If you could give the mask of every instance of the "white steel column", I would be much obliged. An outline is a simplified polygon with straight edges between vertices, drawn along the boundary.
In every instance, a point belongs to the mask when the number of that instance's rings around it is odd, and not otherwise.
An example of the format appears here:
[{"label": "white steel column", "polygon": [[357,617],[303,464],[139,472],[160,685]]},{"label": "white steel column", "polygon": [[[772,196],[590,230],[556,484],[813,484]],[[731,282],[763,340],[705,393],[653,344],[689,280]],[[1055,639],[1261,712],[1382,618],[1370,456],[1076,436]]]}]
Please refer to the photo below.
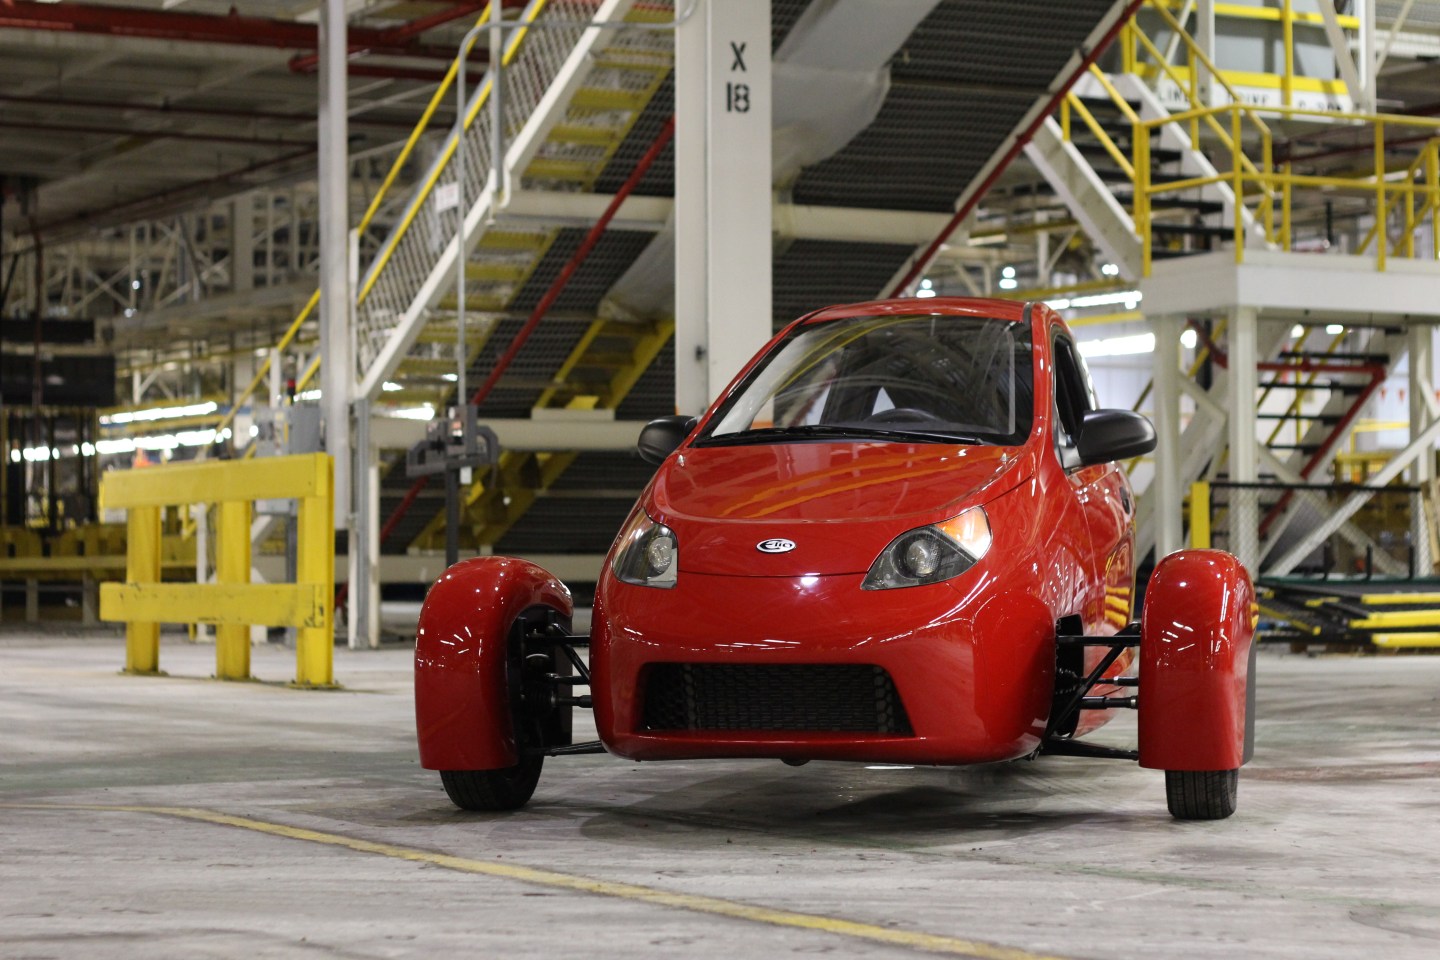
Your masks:
[{"label": "white steel column", "polygon": [[1153,355],[1154,417],[1157,439],[1154,480],[1156,492],[1155,507],[1156,561],[1183,548],[1181,470],[1182,451],[1179,418],[1180,386],[1179,357],[1183,318],[1177,315],[1167,315],[1155,319],[1155,351]]},{"label": "white steel column", "polygon": [[[1229,449],[1228,472],[1230,481],[1238,483],[1254,483],[1258,478],[1256,446],[1256,418],[1258,330],[1258,311],[1252,307],[1237,307],[1232,312],[1229,327],[1228,403],[1229,411]],[[1230,525],[1230,549],[1253,576],[1259,571],[1259,522],[1258,499],[1254,491],[1236,490],[1231,494]]]},{"label": "white steel column", "polygon": [[[1408,387],[1410,438],[1412,442],[1422,435],[1434,418],[1431,411],[1434,400],[1434,348],[1435,326],[1416,323],[1407,329],[1408,363]],[[1431,576],[1435,558],[1431,555],[1429,532],[1426,527],[1425,513],[1419,502],[1415,502],[1410,525],[1411,542],[1415,553],[1415,569],[1418,576]],[[1435,477],[1435,456],[1433,450],[1420,454],[1412,467],[1411,483],[1427,488],[1421,498],[1428,496],[1428,483]]]},{"label": "white steel column", "polygon": [[676,30],[676,408],[680,413],[699,414],[772,333],[770,1],[766,0],[697,0],[697,10]]},{"label": "white steel column", "polygon": [[1375,0],[1355,0],[1350,13],[1359,20],[1357,60],[1356,64],[1361,90],[1352,92],[1356,110],[1367,113],[1375,113],[1377,101],[1376,87],[1377,59]]},{"label": "white steel column", "polygon": [[381,523],[380,510],[379,449],[375,446],[372,430],[373,421],[369,399],[360,398],[355,401],[355,471],[352,478],[355,503],[355,522],[351,532],[347,560],[348,644],[351,649],[374,649],[380,646],[380,584],[379,579],[380,539],[378,533]]},{"label": "white steel column", "polygon": [[350,525],[351,502],[350,405],[355,381],[351,342],[351,314],[353,302],[348,265],[349,258],[347,124],[347,29],[345,0],[325,0],[320,10],[319,197],[320,212],[321,348],[322,413],[325,425],[325,451],[334,457],[334,501],[336,530],[347,530]]},{"label": "white steel column", "polygon": [[[1212,63],[1215,63],[1215,25],[1214,0],[1197,0],[1195,7],[1195,23],[1194,38],[1200,49]],[[1216,104],[1214,97],[1215,79],[1203,65],[1197,63],[1194,68],[1199,71],[1198,84],[1198,95],[1201,103],[1208,106]]]}]

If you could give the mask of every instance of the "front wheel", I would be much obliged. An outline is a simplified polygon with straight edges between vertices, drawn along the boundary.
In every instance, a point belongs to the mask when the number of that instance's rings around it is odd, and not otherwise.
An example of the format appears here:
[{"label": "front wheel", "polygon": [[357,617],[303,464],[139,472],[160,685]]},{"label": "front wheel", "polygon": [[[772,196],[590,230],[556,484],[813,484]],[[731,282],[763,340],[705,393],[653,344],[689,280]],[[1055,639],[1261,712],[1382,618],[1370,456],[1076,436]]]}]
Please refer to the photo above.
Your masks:
[{"label": "front wheel", "polygon": [[466,811],[493,811],[518,809],[527,803],[536,789],[545,757],[539,755],[523,756],[517,766],[495,770],[467,771],[440,771],[440,777],[447,795],[456,806]]},{"label": "front wheel", "polygon": [[1218,820],[1228,818],[1236,811],[1239,769],[1214,771],[1165,771],[1167,805],[1172,816],[1181,820]]}]

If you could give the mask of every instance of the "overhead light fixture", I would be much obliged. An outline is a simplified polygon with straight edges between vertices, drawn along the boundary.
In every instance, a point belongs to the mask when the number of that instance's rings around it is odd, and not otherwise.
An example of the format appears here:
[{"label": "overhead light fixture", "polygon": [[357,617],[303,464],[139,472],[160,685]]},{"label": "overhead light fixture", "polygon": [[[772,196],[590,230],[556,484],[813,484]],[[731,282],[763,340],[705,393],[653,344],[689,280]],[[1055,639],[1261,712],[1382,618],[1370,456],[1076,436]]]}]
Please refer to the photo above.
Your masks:
[{"label": "overhead light fixture", "polygon": [[218,411],[218,404],[212,400],[202,403],[169,407],[158,407],[132,411],[123,411],[100,416],[99,421],[103,426],[121,425],[134,422],[144,422],[206,415]]},{"label": "overhead light fixture", "polygon": [[1180,339],[1181,345],[1187,349],[1193,349],[1196,345],[1198,341],[1198,335],[1194,329],[1187,329],[1182,332]]},{"label": "overhead light fixture", "polygon": [[1325,327],[1325,332],[1330,335],[1335,336],[1341,335],[1345,333],[1345,327],[1341,324],[1330,324]]}]

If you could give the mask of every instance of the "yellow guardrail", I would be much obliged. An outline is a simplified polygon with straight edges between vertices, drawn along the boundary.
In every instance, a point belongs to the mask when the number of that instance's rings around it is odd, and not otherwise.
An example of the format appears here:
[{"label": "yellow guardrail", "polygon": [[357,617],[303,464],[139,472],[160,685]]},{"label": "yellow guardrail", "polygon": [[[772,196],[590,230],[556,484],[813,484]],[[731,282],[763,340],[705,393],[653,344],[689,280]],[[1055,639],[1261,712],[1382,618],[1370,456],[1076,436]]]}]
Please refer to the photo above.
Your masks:
[{"label": "yellow guardrail", "polygon": [[[1236,199],[1233,236],[1236,263],[1244,263],[1246,227],[1241,212],[1248,194],[1260,196],[1260,208],[1254,212],[1268,240],[1280,250],[1292,249],[1295,192],[1312,190],[1318,196],[1345,193],[1373,196],[1376,224],[1357,252],[1364,253],[1377,236],[1387,240],[1375,243],[1376,268],[1384,272],[1388,257],[1415,257],[1417,232],[1426,228],[1440,242],[1440,119],[1382,114],[1336,114],[1324,111],[1229,104],[1195,109],[1135,124],[1133,167],[1136,173],[1134,221],[1143,246],[1143,276],[1150,276],[1153,244],[1151,206],[1152,197],[1222,183],[1230,185]],[[1244,155],[1241,134],[1241,115],[1261,113],[1289,120],[1311,118],[1345,121],[1357,126],[1370,126],[1373,137],[1373,161],[1369,168],[1350,176],[1296,174],[1289,163],[1275,165],[1268,136],[1261,142],[1262,157],[1258,166]],[[1225,141],[1231,153],[1231,170],[1213,175],[1153,183],[1149,154],[1149,133],[1167,124],[1197,119],[1229,118],[1232,135]],[[1393,171],[1387,160],[1387,151],[1416,139],[1422,139],[1411,162]],[[1389,218],[1397,206],[1404,212],[1403,231],[1390,243]],[[1412,135],[1387,142],[1387,131],[1408,130]],[[1276,222],[1273,196],[1281,199],[1280,223]],[[1436,257],[1440,260],[1440,243],[1436,244]]]},{"label": "yellow guardrail", "polygon": [[[1194,6],[1181,0],[1147,0],[1142,11],[1158,20],[1171,48],[1166,52],[1147,34],[1138,15],[1121,30],[1121,68],[1123,72],[1167,78],[1186,99],[1189,108],[1158,119],[1140,120],[1099,68],[1090,71],[1132,127],[1132,155],[1118,166],[1135,182],[1133,217],[1143,244],[1143,276],[1150,276],[1153,247],[1152,198],[1218,184],[1229,185],[1235,196],[1234,245],[1237,264],[1244,261],[1246,210],[1262,230],[1267,243],[1281,250],[1292,250],[1297,192],[1373,195],[1376,222],[1355,251],[1362,255],[1373,248],[1379,271],[1385,269],[1387,257],[1415,257],[1417,232],[1428,228],[1440,249],[1440,120],[1411,116],[1336,112],[1293,107],[1293,92],[1305,78],[1294,75],[1293,24],[1319,24],[1320,14],[1296,12],[1288,0],[1277,8],[1254,8],[1233,4],[1215,4],[1214,13],[1282,23],[1285,52],[1285,72],[1274,79],[1283,92],[1281,107],[1247,103],[1234,82],[1258,82],[1259,76],[1221,70],[1187,31],[1183,22]],[[1265,117],[1282,121],[1321,120],[1369,129],[1373,137],[1373,162],[1349,176],[1298,175],[1289,163],[1275,163],[1274,137]],[[1203,136],[1231,161],[1229,171],[1155,184],[1150,159],[1151,134],[1170,123],[1187,126],[1191,143],[1200,148]],[[1072,113],[1079,116],[1111,158],[1120,161],[1120,149],[1073,93],[1062,102],[1061,125],[1065,139],[1070,139]],[[1214,106],[1202,101],[1201,80],[1208,77],[1231,102]],[[1390,165],[1386,152],[1424,140],[1404,166]],[[1357,29],[1356,18],[1339,17],[1341,28]],[[1392,241],[1389,227],[1398,220],[1404,227]],[[1184,63],[1171,63],[1172,55],[1183,47]],[[1403,131],[1406,135],[1387,141],[1387,135]],[[1334,87],[1339,81],[1314,81]]]},{"label": "yellow guardrail", "polygon": [[[310,454],[251,461],[217,461],[108,472],[101,481],[101,507],[127,510],[126,581],[101,585],[100,619],[126,623],[126,673],[151,674],[159,673],[159,627],[162,622],[216,624],[216,678],[230,680],[250,679],[250,625],[298,627],[296,686],[333,687],[333,638],[332,605],[334,574],[333,461],[327,454]],[[167,507],[196,503],[217,503],[216,584],[161,583],[162,512]],[[292,584],[252,584],[250,527],[255,500],[298,499],[297,582]]]}]

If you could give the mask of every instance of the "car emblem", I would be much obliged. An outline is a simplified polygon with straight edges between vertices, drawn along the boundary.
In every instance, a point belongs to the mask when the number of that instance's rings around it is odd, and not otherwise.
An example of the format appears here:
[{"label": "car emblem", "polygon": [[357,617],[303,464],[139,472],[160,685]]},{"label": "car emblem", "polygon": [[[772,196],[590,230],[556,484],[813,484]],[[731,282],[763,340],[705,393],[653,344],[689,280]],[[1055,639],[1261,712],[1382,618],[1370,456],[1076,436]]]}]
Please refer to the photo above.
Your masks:
[{"label": "car emblem", "polygon": [[762,541],[756,545],[757,550],[765,553],[776,554],[789,552],[795,549],[796,545],[793,541],[781,538],[773,538]]}]

